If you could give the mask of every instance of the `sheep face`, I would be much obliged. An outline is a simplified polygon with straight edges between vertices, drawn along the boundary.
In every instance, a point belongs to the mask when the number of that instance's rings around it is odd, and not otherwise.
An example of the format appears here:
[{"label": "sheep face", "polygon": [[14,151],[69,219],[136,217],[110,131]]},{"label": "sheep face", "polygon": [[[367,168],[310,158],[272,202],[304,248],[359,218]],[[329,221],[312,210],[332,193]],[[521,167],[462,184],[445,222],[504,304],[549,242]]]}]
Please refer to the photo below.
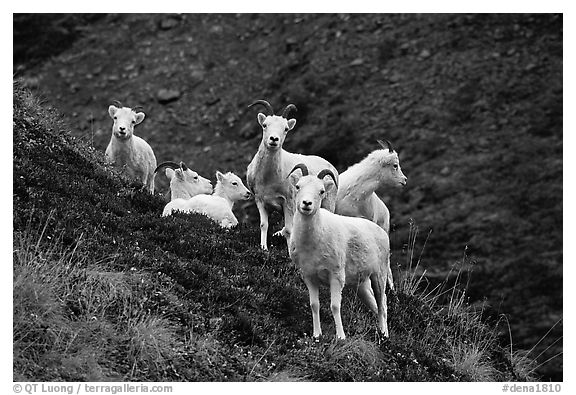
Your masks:
[{"label": "sheep face", "polygon": [[171,185],[175,182],[182,184],[187,192],[192,196],[199,194],[211,194],[213,191],[213,187],[211,181],[201,176],[193,170],[189,169],[184,170],[180,168],[175,169],[167,168],[165,172],[166,176],[171,180]]},{"label": "sheep face", "polygon": [[230,172],[224,174],[218,171],[217,170],[216,174],[219,185],[218,189],[221,188],[226,196],[232,201],[247,200],[251,198],[252,194],[246,187],[238,176]]},{"label": "sheep face", "polygon": [[407,177],[404,175],[400,166],[399,159],[397,152],[393,151],[391,153],[387,150],[378,150],[373,152],[373,158],[376,162],[375,167],[379,169],[379,174],[380,184],[382,188],[395,187],[400,188],[405,186],[407,182]]},{"label": "sheep face", "polygon": [[390,156],[384,168],[384,172],[387,173],[385,178],[389,180],[390,186],[403,187],[407,184],[407,177],[403,173],[400,166],[398,155],[395,151]]},{"label": "sheep face", "polygon": [[140,123],[144,120],[145,116],[144,112],[136,112],[131,109],[132,108],[124,107],[119,108],[113,105],[110,105],[108,111],[110,116],[114,122],[112,129],[113,135],[119,139],[124,140],[131,138],[134,130],[134,126]]},{"label": "sheep face", "polygon": [[297,210],[302,214],[308,216],[314,215],[318,211],[327,192],[331,190],[334,186],[334,184],[330,182],[326,182],[314,175],[306,175],[299,179],[290,178],[297,192],[295,199]]},{"label": "sheep face", "polygon": [[267,116],[262,113],[257,113],[258,121],[263,129],[263,136],[262,141],[267,149],[275,151],[281,149],[288,131],[292,130],[296,123],[296,119],[287,119],[281,116],[273,115]]}]

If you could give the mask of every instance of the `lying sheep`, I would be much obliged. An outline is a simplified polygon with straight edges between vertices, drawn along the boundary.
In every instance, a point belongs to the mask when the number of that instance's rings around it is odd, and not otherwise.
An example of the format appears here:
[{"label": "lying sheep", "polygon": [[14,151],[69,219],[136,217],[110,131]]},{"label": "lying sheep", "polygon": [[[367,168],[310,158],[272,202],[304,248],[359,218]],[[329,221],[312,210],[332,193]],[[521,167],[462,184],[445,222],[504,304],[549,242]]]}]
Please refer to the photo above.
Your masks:
[{"label": "lying sheep", "polygon": [[170,201],[180,198],[183,199],[188,199],[199,194],[212,194],[213,188],[210,180],[200,176],[198,173],[188,168],[184,162],[177,163],[170,161],[161,163],[155,170],[154,173],[156,174],[163,169],[165,169],[165,173],[168,179],[170,179]]},{"label": "lying sheep", "polygon": [[335,182],[335,175],[328,169],[321,170],[317,176],[308,174],[308,170],[305,164],[297,164],[290,174],[299,168],[302,172],[302,177],[298,180],[292,179],[297,191],[295,202],[297,210],[294,215],[292,233],[289,243],[290,256],[295,265],[300,269],[304,281],[309,291],[310,303],[313,319],[313,337],[322,335],[319,314],[319,285],[322,283],[330,285],[331,309],[335,321],[337,338],[345,339],[340,313],[342,288],[346,285],[357,287],[358,293],[364,302],[377,316],[377,327],[384,336],[388,338],[387,315],[387,304],[385,292],[389,267],[389,258],[390,254],[388,234],[380,227],[367,219],[337,215],[321,207],[321,203],[335,184],[322,180],[326,176],[330,176]]},{"label": "lying sheep", "polygon": [[222,227],[229,228],[237,225],[238,221],[233,213],[232,209],[235,202],[239,200],[248,200],[252,195],[250,191],[246,188],[238,176],[230,172],[223,174],[217,170],[216,174],[217,182],[212,195],[200,194],[187,199],[178,198],[168,203],[165,207],[163,212],[163,216],[171,215],[173,211],[191,212],[203,214],[207,216],[216,222]]},{"label": "lying sheep", "polygon": [[[282,210],[284,214],[284,228],[279,232],[289,240],[292,226],[292,218],[294,214],[293,199],[294,191],[290,182],[286,179],[291,169],[298,163],[305,163],[311,173],[316,174],[324,168],[330,169],[334,175],[336,182],[338,182],[338,173],[335,167],[323,158],[317,156],[296,154],[285,151],[282,147],[288,131],[292,130],[296,123],[296,119],[287,119],[289,112],[297,108],[292,104],[288,105],[280,116],[275,115],[271,106],[267,101],[258,100],[248,106],[251,107],[258,104],[264,106],[269,114],[258,113],[257,118],[263,130],[262,139],[257,152],[247,168],[247,184],[254,194],[260,218],[261,237],[260,244],[262,249],[267,250],[267,234],[269,225],[268,218],[270,209]],[[322,203],[323,207],[333,212],[336,204],[336,188],[332,188]]]},{"label": "lying sheep", "polygon": [[108,109],[109,115],[114,121],[112,129],[112,136],[105,152],[106,162],[115,166],[123,168],[127,175],[140,181],[152,194],[154,191],[154,171],[157,162],[153,151],[149,144],[141,138],[134,135],[134,126],[141,123],[145,117],[144,112],[138,112],[134,109],[123,107],[118,101],[116,105],[110,105]]},{"label": "lying sheep", "polygon": [[401,170],[398,155],[394,150],[390,142],[386,141],[386,146],[382,141],[378,140],[383,149],[374,151],[360,162],[350,167],[340,175],[335,213],[347,216],[362,217],[373,221],[389,233],[390,221],[390,214],[388,208],[376,193],[388,188],[397,188],[406,186],[407,178]]}]

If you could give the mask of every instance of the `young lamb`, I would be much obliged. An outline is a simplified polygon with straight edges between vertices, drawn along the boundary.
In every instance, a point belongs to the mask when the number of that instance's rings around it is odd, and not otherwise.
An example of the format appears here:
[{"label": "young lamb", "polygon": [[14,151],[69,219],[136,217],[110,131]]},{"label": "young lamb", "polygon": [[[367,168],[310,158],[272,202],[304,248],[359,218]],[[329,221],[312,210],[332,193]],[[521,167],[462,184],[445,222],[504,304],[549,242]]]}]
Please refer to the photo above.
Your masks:
[{"label": "young lamb", "polygon": [[171,201],[179,198],[184,199],[188,199],[199,194],[212,194],[213,188],[210,180],[200,176],[199,174],[187,167],[185,163],[181,161],[180,164],[170,161],[160,163],[154,172],[155,174],[164,169],[167,177],[170,181],[170,187]]},{"label": "young lamb", "polygon": [[335,321],[337,338],[345,339],[340,312],[342,288],[346,285],[355,286],[361,299],[377,316],[377,327],[384,336],[388,338],[387,315],[387,304],[385,292],[390,263],[389,258],[390,254],[388,234],[380,227],[373,222],[363,218],[340,216],[320,207],[321,203],[330,190],[336,185],[322,180],[326,175],[335,180],[334,174],[328,169],[321,170],[318,175],[309,175],[305,164],[297,164],[291,173],[299,168],[303,175],[299,180],[292,178],[297,191],[295,202],[297,210],[294,216],[292,233],[289,243],[290,256],[295,265],[300,269],[304,281],[308,289],[313,320],[313,337],[322,335],[319,314],[319,284],[329,284],[331,297],[331,310]]},{"label": "young lamb", "polygon": [[238,221],[233,213],[232,209],[235,202],[239,200],[248,200],[252,195],[250,191],[246,188],[239,177],[233,173],[229,172],[224,174],[218,171],[216,172],[217,182],[212,195],[200,194],[187,199],[178,198],[168,203],[165,207],[163,212],[163,216],[171,215],[173,211],[192,212],[203,214],[207,216],[216,222],[222,227],[229,228],[237,225]]},{"label": "young lamb", "polygon": [[401,170],[398,155],[394,150],[390,142],[386,140],[386,146],[381,140],[377,142],[384,148],[374,151],[360,162],[350,167],[344,172],[340,176],[335,213],[347,216],[362,217],[373,221],[389,233],[390,221],[390,215],[389,210],[377,194],[386,188],[400,188],[406,186],[407,178]]},{"label": "young lamb", "polygon": [[[274,111],[269,103],[263,100],[257,100],[248,107],[259,104],[265,107],[269,115],[258,113],[257,118],[263,130],[262,139],[257,152],[247,168],[247,184],[254,194],[260,218],[261,237],[260,244],[262,249],[267,250],[267,234],[269,225],[268,218],[270,209],[282,210],[284,214],[284,227],[279,233],[289,240],[292,227],[292,219],[295,209],[293,205],[295,192],[291,183],[286,179],[290,171],[297,163],[305,163],[311,173],[316,174],[324,168],[330,169],[334,175],[335,182],[338,183],[338,173],[335,167],[321,157],[310,155],[304,155],[287,152],[282,147],[288,131],[292,130],[296,123],[296,119],[288,119],[289,112],[296,109],[295,105],[289,104],[284,110],[281,116],[274,115]],[[333,212],[335,208],[337,188],[332,188],[322,203],[323,207]]]},{"label": "young lamb", "polygon": [[117,105],[110,105],[108,109],[109,115],[114,121],[112,129],[112,135],[106,150],[105,155],[107,163],[123,168],[129,177],[137,179],[149,189],[150,193],[154,193],[154,171],[157,162],[153,151],[149,144],[141,138],[134,135],[134,126],[141,123],[145,117],[144,112],[138,112],[134,109],[124,107],[116,101]]}]

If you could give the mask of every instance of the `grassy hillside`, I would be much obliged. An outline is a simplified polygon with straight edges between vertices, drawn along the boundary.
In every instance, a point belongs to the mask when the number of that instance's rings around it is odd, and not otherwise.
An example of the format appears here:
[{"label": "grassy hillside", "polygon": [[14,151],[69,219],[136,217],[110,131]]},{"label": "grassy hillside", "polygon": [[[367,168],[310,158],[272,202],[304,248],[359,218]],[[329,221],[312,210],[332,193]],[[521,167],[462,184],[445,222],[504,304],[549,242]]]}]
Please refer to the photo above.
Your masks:
[{"label": "grassy hillside", "polygon": [[[35,67],[25,65],[25,83],[63,113],[70,125],[72,134],[101,153],[108,142],[111,124],[105,109],[112,99],[144,106],[147,117],[136,132],[150,142],[159,160],[183,160],[207,177],[217,169],[243,174],[261,139],[254,111],[246,108],[254,99],[267,99],[278,109],[293,101],[298,107],[296,128],[286,137],[286,150],[323,155],[341,171],[377,147],[376,138],[388,138],[398,148],[408,182],[407,189],[385,196],[392,213],[393,263],[406,270],[411,228],[420,229],[413,248],[418,252],[426,245],[419,271],[426,270],[425,281],[431,289],[450,274],[450,283],[455,281],[454,265],[472,265],[467,295],[494,317],[503,312],[509,317],[513,340],[519,347],[529,349],[545,336],[533,352],[543,364],[539,370],[545,377],[562,380],[562,358],[552,358],[562,352],[562,97],[563,15],[484,14],[480,15],[308,14],[272,15],[226,14],[145,15],[127,14],[64,19],[51,17],[45,26],[56,25],[54,43],[63,42],[56,55]],[[238,212],[247,225],[258,220],[253,206]],[[23,27],[37,25],[37,16],[15,16]],[[36,58],[31,46],[19,46],[28,50],[17,59]],[[69,31],[76,41],[59,40],[63,31]]]},{"label": "grassy hillside", "polygon": [[306,288],[288,258],[284,242],[276,237],[268,254],[258,248],[258,226],[244,225],[226,232],[199,215],[183,215],[161,218],[162,198],[145,193],[136,185],[102,165],[102,154],[73,138],[57,113],[41,107],[33,95],[16,87],[14,94],[14,378],[19,381],[148,380],[225,381],[229,380],[314,381],[423,381],[526,380],[533,377],[534,362],[504,345],[507,338],[499,338],[496,324],[485,322],[480,311],[474,311],[465,301],[462,291],[453,287],[449,305],[438,305],[433,294],[425,297],[416,292],[418,278],[410,277],[397,284],[401,291],[389,297],[390,340],[377,343],[374,320],[349,289],[344,294],[343,319],[349,338],[339,342],[334,341],[334,328],[325,293],[321,311],[324,336],[319,343],[310,339],[311,321]]}]

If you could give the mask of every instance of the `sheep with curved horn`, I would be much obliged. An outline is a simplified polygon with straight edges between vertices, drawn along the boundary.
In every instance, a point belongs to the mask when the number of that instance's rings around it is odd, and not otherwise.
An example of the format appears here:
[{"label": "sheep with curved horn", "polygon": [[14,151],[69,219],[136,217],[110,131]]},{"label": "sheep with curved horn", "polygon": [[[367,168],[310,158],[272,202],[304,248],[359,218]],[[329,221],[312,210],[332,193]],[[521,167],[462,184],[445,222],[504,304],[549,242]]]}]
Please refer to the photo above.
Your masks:
[{"label": "sheep with curved horn", "polygon": [[[262,105],[268,114],[258,113],[257,118],[258,122],[262,128],[262,138],[258,150],[247,168],[247,184],[254,194],[259,214],[261,231],[260,244],[262,249],[267,250],[268,230],[269,226],[268,219],[270,210],[281,210],[284,215],[284,226],[281,231],[274,233],[283,235],[289,241],[292,225],[292,218],[294,214],[293,200],[294,188],[286,178],[295,164],[305,163],[312,173],[316,174],[323,169],[328,168],[334,173],[336,183],[338,179],[338,172],[334,166],[319,156],[290,153],[282,148],[283,144],[288,132],[294,128],[297,120],[288,118],[290,112],[296,110],[296,106],[292,104],[287,105],[280,116],[274,114],[271,104],[264,100],[257,100],[248,106]],[[336,188],[333,188],[322,202],[322,206],[334,212],[336,200]]]},{"label": "sheep with curved horn", "polygon": [[[329,285],[331,298],[331,308],[336,328],[337,339],[345,339],[340,310],[341,306],[342,291],[345,285],[355,287],[361,299],[377,317],[377,328],[383,336],[388,337],[386,287],[390,273],[390,251],[388,234],[380,227],[373,222],[366,219],[335,214],[321,207],[321,203],[335,186],[336,177],[330,169],[323,169],[317,175],[309,174],[304,163],[295,165],[290,175],[300,169],[303,175],[298,178],[290,178],[297,192],[294,198],[296,209],[293,220],[292,234],[288,243],[291,258],[296,267],[301,271],[302,277],[308,289],[313,320],[313,336],[318,337],[322,334],[319,313],[319,285],[324,284]],[[327,181],[326,176],[332,177],[334,183]]]}]

